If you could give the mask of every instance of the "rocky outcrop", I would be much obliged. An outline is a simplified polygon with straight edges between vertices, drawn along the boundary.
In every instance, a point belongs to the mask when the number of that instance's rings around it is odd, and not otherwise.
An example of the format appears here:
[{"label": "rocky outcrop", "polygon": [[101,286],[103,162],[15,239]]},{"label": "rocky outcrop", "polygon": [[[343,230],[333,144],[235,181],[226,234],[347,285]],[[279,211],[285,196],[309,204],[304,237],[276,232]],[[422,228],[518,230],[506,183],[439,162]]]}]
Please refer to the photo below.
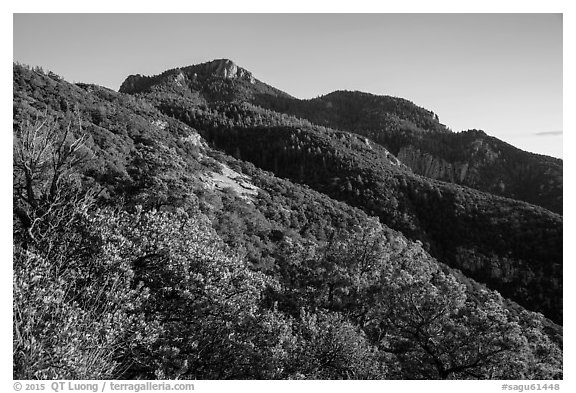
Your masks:
[{"label": "rocky outcrop", "polygon": [[508,147],[501,143],[499,147],[494,140],[490,141],[479,138],[459,146],[457,159],[453,153],[453,159],[449,161],[439,155],[426,151],[422,144],[418,147],[410,144],[401,147],[397,155],[398,159],[415,173],[430,178],[462,185],[509,198],[517,199],[544,207],[556,213],[562,214],[562,161],[547,157],[539,157]]},{"label": "rocky outcrop", "polygon": [[195,84],[203,84],[206,78],[213,77],[229,80],[242,80],[247,81],[253,85],[257,83],[251,72],[238,66],[232,61],[228,59],[220,59],[196,65],[183,68],[177,68],[169,70],[159,75],[151,76],[145,76],[138,74],[128,76],[119,89],[120,92],[133,94],[134,93],[149,92],[152,87],[161,85],[179,88],[186,88],[190,83]]},{"label": "rocky outcrop", "polygon": [[186,81],[186,77],[182,71],[180,70],[176,75],[174,78],[174,83],[179,86],[182,87],[185,85]]},{"label": "rocky outcrop", "polygon": [[249,176],[236,172],[224,164],[220,164],[220,169],[221,173],[211,171],[200,176],[203,182],[204,187],[211,190],[216,190],[214,189],[222,190],[229,189],[233,191],[241,198],[251,203],[260,189],[251,183],[251,179]]},{"label": "rocky outcrop", "polygon": [[214,76],[219,77],[226,79],[243,79],[248,81],[253,84],[255,83],[255,79],[250,72],[242,68],[237,66],[234,62],[228,59],[219,59],[201,65],[209,73]]},{"label": "rocky outcrop", "polygon": [[[506,187],[498,173],[504,174],[500,167],[502,163],[500,161],[501,152],[482,138],[478,138],[460,147],[460,155],[467,159],[455,159],[448,161],[436,155],[411,145],[407,145],[399,149],[398,159],[418,174],[434,179],[465,185],[475,188],[487,184],[490,188],[483,190],[490,192],[504,192]],[[481,175],[484,170],[488,174]]]},{"label": "rocky outcrop", "polygon": [[398,155],[398,159],[403,163],[412,169],[416,173],[434,179],[462,184],[465,180],[469,167],[469,163],[451,163],[415,148],[411,145],[400,149]]}]

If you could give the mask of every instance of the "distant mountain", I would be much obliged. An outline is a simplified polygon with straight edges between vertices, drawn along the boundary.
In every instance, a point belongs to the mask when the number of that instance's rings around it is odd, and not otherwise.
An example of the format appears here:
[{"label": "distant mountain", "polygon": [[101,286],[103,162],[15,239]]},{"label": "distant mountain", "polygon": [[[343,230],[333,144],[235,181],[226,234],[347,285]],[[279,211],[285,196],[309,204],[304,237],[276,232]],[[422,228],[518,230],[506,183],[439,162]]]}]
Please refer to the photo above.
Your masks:
[{"label": "distant mountain", "polygon": [[170,71],[156,77],[132,76],[123,85],[121,93],[90,84],[70,84],[54,74],[18,65],[13,66],[14,146],[14,374],[16,378],[165,379],[562,379],[562,240],[562,217],[544,208],[417,175],[387,149],[364,136],[337,130],[253,104],[270,96],[290,98],[225,59]]}]

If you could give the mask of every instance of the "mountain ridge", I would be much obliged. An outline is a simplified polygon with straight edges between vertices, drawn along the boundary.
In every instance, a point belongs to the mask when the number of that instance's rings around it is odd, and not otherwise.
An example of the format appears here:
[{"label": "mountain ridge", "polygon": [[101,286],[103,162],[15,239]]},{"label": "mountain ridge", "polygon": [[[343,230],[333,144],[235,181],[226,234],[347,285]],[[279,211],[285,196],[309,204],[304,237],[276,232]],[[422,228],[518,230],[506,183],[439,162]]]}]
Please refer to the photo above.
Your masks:
[{"label": "mountain ridge", "polygon": [[148,77],[138,74],[128,76],[120,86],[119,92],[132,94],[145,92],[150,93],[152,89],[159,84],[164,88],[180,93],[197,90],[200,94],[198,98],[200,102],[217,101],[221,100],[232,101],[239,101],[252,99],[254,95],[279,96],[291,99],[290,95],[264,83],[254,77],[250,71],[236,65],[231,59],[220,59],[194,65],[170,69],[160,74]]},{"label": "mountain ridge", "polygon": [[[562,214],[562,160],[521,150],[477,130],[454,133],[439,121],[438,115],[403,98],[379,95],[357,91],[337,90],[319,97],[303,100],[295,98],[257,80],[255,85],[239,83],[238,87],[233,86],[234,78],[223,78],[225,73],[218,77],[229,83],[210,85],[213,81],[204,80],[202,85],[190,83],[184,88],[184,95],[191,91],[198,95],[203,104],[214,102],[249,102],[262,107],[308,120],[315,124],[360,134],[383,146],[417,173],[430,178],[467,186],[498,195],[521,200],[541,206],[557,213]],[[190,70],[206,68],[210,70],[236,67],[232,61],[225,59],[182,68]],[[120,91],[134,94],[148,90],[141,88],[131,88],[123,84]]]},{"label": "mountain ridge", "polygon": [[[429,179],[415,174],[382,146],[364,136],[311,123],[305,119],[266,109],[238,99],[251,96],[249,79],[227,79],[209,74],[205,90],[186,92],[173,77],[170,84],[144,93],[124,94],[93,85],[68,83],[56,77],[15,65],[14,70],[14,152],[23,152],[31,121],[45,121],[68,138],[51,146],[74,146],[81,137],[83,165],[71,166],[55,187],[71,187],[72,198],[62,209],[60,199],[48,210],[69,219],[71,206],[82,206],[78,199],[84,192],[97,197],[94,208],[80,211],[80,221],[47,220],[40,209],[50,201],[50,184],[43,175],[35,177],[33,191],[47,194],[31,209],[26,194],[26,168],[14,154],[14,293],[20,312],[15,315],[15,331],[29,332],[15,341],[14,370],[15,376],[68,378],[72,375],[97,378],[296,379],[486,379],[490,378],[549,379],[562,377],[562,327],[490,289],[495,283],[514,292],[505,294],[537,306],[557,321],[562,321],[556,305],[560,286],[562,217],[536,206]],[[86,348],[103,348],[116,363],[85,369]],[[81,325],[68,324],[63,332],[41,322],[52,319],[56,310],[58,316],[80,315]],[[95,333],[103,321],[91,319],[110,308],[120,323],[110,323],[104,338]],[[455,252],[464,263],[462,271],[431,256],[427,249],[439,255]],[[494,276],[495,281],[486,285],[467,277],[474,269]],[[72,364],[51,349],[64,347],[75,356]],[[66,279],[49,267],[62,266]],[[66,188],[61,188],[55,197],[66,197]],[[410,238],[385,223],[402,228]],[[468,251],[459,254],[454,244]],[[43,299],[54,299],[47,308]]]}]

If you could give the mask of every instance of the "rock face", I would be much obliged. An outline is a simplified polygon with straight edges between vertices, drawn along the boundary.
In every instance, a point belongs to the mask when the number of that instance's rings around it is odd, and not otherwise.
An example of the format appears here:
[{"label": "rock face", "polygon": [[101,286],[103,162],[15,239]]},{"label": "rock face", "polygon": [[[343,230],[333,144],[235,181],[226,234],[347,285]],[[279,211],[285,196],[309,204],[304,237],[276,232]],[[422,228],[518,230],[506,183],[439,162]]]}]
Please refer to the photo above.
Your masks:
[{"label": "rock face", "polygon": [[403,163],[412,169],[416,173],[434,179],[463,184],[467,174],[469,166],[469,163],[451,163],[415,148],[411,146],[400,148],[398,159]]},{"label": "rock face", "polygon": [[238,66],[232,60],[226,59],[220,59],[204,63],[183,68],[176,68],[155,76],[131,75],[123,82],[119,90],[121,93],[134,93],[149,92],[151,88],[158,85],[175,86],[178,88],[185,88],[191,84],[203,85],[207,78],[219,78],[227,80],[241,80],[246,81],[253,85],[257,83],[251,72]]},{"label": "rock face", "polygon": [[181,71],[179,71],[174,78],[174,83],[179,86],[181,87],[185,85],[186,79],[186,78],[183,72]]},{"label": "rock face", "polygon": [[221,59],[202,64],[208,72],[214,76],[219,77],[226,79],[243,79],[247,80],[254,85],[255,80],[251,73],[243,68],[239,67],[232,61],[228,59]]},{"label": "rock face", "polygon": [[449,160],[426,150],[422,145],[418,147],[410,144],[401,147],[397,155],[398,159],[418,174],[429,178],[463,185],[506,197],[521,200],[544,207],[554,212],[562,214],[562,164],[560,160],[543,157],[537,157],[521,151],[503,150],[506,146],[502,144],[498,146],[485,140],[477,139],[460,146],[461,150],[461,157]]},{"label": "rock face", "polygon": [[212,190],[217,189],[219,190],[230,189],[236,193],[240,197],[248,202],[252,202],[254,197],[258,194],[259,188],[252,184],[249,176],[236,172],[224,164],[220,164],[220,173],[212,171],[202,175],[200,177],[204,183],[204,187]]},{"label": "rock face", "polygon": [[465,150],[467,159],[461,160],[448,161],[438,156],[409,145],[401,148],[398,154],[398,159],[403,163],[409,167],[416,173],[434,179],[464,185],[475,188],[482,188],[489,192],[500,194],[504,193],[505,189],[505,184],[499,174],[504,172],[499,167],[500,163],[498,161],[500,153],[492,149],[490,145],[479,139],[472,142]]}]

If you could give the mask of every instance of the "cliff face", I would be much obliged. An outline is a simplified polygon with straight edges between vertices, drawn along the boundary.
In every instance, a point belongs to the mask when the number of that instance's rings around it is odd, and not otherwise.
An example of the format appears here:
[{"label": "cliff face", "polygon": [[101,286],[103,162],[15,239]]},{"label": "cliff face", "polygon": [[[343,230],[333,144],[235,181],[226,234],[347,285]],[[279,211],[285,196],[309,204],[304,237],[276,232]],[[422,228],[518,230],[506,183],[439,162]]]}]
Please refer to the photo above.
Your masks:
[{"label": "cliff face", "polygon": [[417,174],[434,179],[463,185],[501,196],[520,200],[543,207],[562,215],[562,160],[523,151],[480,130],[453,132],[440,122],[436,114],[407,100],[395,97],[376,95],[354,91],[338,91],[310,100],[285,99],[281,97],[260,99],[256,105],[302,118],[316,124],[362,135],[386,148]]},{"label": "cliff face", "polygon": [[244,79],[248,81],[252,84],[255,84],[255,79],[250,72],[242,68],[237,66],[233,61],[226,59],[219,59],[221,60],[216,60],[200,65],[205,68],[207,72],[214,76],[219,77],[225,79]]},{"label": "cliff face", "polygon": [[[502,153],[481,138],[472,141],[464,150],[466,160],[455,160],[447,161],[439,156],[418,148],[412,145],[407,145],[401,148],[398,153],[398,159],[408,166],[415,172],[419,174],[430,178],[475,187],[484,181],[480,178],[480,173],[483,168],[496,166]],[[502,179],[495,179],[496,183],[500,184]],[[500,186],[494,188],[496,191]]]},{"label": "cliff face", "polygon": [[509,198],[517,199],[545,207],[550,210],[562,214],[562,187],[563,181],[561,161],[552,159],[545,161],[536,160],[526,154],[516,157],[483,138],[479,138],[461,146],[459,157],[468,157],[448,160],[437,154],[429,152],[421,145],[407,144],[400,148],[397,154],[398,159],[418,174],[429,178],[467,186]]},{"label": "cliff face", "polygon": [[412,146],[408,146],[400,149],[398,155],[398,159],[403,163],[412,169],[416,173],[434,179],[455,183],[464,184],[470,163],[451,163],[420,150]]}]

